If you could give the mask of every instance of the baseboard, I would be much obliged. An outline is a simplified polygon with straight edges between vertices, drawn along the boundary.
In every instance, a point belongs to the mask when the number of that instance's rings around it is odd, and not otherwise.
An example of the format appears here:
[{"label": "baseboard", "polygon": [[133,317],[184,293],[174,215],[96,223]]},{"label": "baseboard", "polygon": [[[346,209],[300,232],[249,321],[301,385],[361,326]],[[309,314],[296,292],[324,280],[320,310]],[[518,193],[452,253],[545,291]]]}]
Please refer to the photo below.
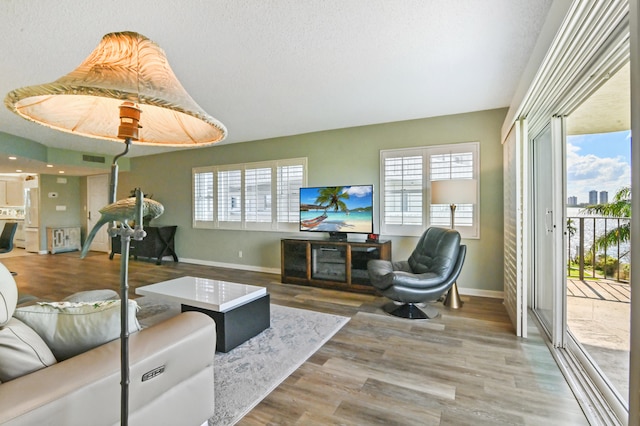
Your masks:
[{"label": "baseboard", "polygon": [[[270,273],[279,275],[282,271],[278,268],[269,268],[249,265],[218,262],[196,259],[180,258],[181,263],[182,262],[200,265],[242,270],[258,272]],[[459,293],[463,295],[503,299],[504,296],[502,291],[498,291],[464,288],[458,287]]]},{"label": "baseboard", "polygon": [[268,268],[249,265],[241,264],[236,264],[219,262],[196,259],[180,258],[180,262],[195,264],[199,265],[219,267],[226,268],[244,270],[256,272],[260,272],[276,274],[280,274],[281,272],[279,268]]},{"label": "baseboard", "polygon": [[464,295],[483,297],[502,299],[504,298],[504,292],[502,291],[485,290],[479,289],[475,289],[465,288],[458,286],[458,290],[459,294]]}]

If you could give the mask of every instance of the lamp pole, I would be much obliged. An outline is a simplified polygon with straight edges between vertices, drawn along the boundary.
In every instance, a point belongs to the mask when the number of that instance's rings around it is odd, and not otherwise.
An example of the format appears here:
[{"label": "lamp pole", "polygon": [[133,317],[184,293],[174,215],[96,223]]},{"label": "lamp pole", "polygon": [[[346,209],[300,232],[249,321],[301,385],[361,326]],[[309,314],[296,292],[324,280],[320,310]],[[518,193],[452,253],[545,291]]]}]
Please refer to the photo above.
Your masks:
[{"label": "lamp pole", "polygon": [[[120,236],[121,244],[120,283],[121,315],[121,354],[121,426],[128,426],[130,371],[129,373],[129,328],[128,295],[129,286],[128,281],[128,274],[130,241],[132,237],[136,240],[141,240],[147,235],[143,228],[142,212],[143,194],[140,189],[136,188],[135,193],[136,199],[135,229],[122,225],[116,227],[114,222],[109,223],[109,237]],[[117,160],[127,154],[133,139],[138,140],[140,109],[130,102],[124,102],[120,107],[120,125],[118,129],[118,137],[125,140],[125,150],[114,158],[112,163],[110,181],[110,204],[115,202],[117,197],[118,169]]]},{"label": "lamp pole", "polygon": [[[462,307],[463,303],[460,297],[456,282],[454,282],[448,292],[443,304],[448,307],[452,309],[458,309]],[[451,229],[455,229],[455,216],[456,204],[452,203],[450,204],[451,218]]]}]

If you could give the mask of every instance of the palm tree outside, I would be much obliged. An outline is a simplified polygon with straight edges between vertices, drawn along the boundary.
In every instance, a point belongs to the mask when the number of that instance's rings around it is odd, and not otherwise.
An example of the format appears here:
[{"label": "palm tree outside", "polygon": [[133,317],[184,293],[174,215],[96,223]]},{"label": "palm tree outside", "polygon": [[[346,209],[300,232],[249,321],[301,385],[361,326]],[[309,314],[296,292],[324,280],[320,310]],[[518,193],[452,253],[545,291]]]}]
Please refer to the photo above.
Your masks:
[{"label": "palm tree outside", "polygon": [[[605,278],[617,275],[618,280],[627,280],[630,272],[630,265],[620,261],[629,255],[631,204],[631,187],[623,187],[616,192],[612,202],[590,205],[581,210],[581,214],[598,216],[592,219],[594,227],[599,216],[600,223],[604,223],[604,230],[597,236],[595,235],[590,249],[586,252],[586,256],[579,254],[582,260],[572,259],[570,252],[569,273],[577,270],[582,278],[583,265],[578,267],[573,262],[584,262],[585,266],[590,264],[594,279],[596,270],[600,270]],[[567,221],[567,230],[570,239],[575,232],[575,227],[570,217]],[[617,251],[617,255],[610,257],[611,250]],[[609,230],[608,225],[612,222],[616,224]]]},{"label": "palm tree outside", "polygon": [[[618,218],[631,218],[631,187],[623,187],[616,193],[612,202],[608,203],[586,206],[582,213],[600,215],[605,217]],[[606,232],[594,241],[594,245],[596,249],[603,249],[615,245],[619,242],[626,242],[630,240],[630,221],[625,221],[618,226]]]}]

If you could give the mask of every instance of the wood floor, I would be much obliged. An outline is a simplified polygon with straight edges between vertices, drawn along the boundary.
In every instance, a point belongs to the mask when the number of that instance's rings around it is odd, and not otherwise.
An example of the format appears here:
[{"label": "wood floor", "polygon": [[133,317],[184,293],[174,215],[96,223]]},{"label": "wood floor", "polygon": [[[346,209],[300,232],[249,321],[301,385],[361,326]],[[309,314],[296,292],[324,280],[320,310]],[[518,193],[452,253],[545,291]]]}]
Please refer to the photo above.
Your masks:
[{"label": "wood floor", "polygon": [[[351,318],[348,324],[302,366],[241,420],[240,425],[575,425],[589,424],[536,329],[531,327],[529,339],[523,340],[515,336],[501,300],[463,296],[464,306],[456,311],[438,305],[442,317],[427,321],[413,321],[394,318],[383,313],[380,308],[387,300],[380,297],[281,284],[277,275],[170,262],[158,266],[151,262],[131,260],[129,271],[130,294],[139,286],[186,275],[191,275],[246,283],[268,287],[272,303],[341,315]],[[75,253],[4,258],[0,259],[9,269],[19,274],[15,277],[20,292],[56,300],[81,290],[119,287],[119,255],[111,262],[106,254],[91,253],[84,261]]]}]

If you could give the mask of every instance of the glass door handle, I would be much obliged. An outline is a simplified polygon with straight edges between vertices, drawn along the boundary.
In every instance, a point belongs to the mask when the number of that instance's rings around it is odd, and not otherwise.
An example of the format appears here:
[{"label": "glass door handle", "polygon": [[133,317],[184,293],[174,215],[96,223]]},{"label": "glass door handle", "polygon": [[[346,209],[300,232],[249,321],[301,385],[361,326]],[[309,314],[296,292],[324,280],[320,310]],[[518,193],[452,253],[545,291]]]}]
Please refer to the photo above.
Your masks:
[{"label": "glass door handle", "polygon": [[548,209],[546,209],[545,214],[545,230],[547,234],[552,233],[553,231],[553,221],[552,210]]}]

